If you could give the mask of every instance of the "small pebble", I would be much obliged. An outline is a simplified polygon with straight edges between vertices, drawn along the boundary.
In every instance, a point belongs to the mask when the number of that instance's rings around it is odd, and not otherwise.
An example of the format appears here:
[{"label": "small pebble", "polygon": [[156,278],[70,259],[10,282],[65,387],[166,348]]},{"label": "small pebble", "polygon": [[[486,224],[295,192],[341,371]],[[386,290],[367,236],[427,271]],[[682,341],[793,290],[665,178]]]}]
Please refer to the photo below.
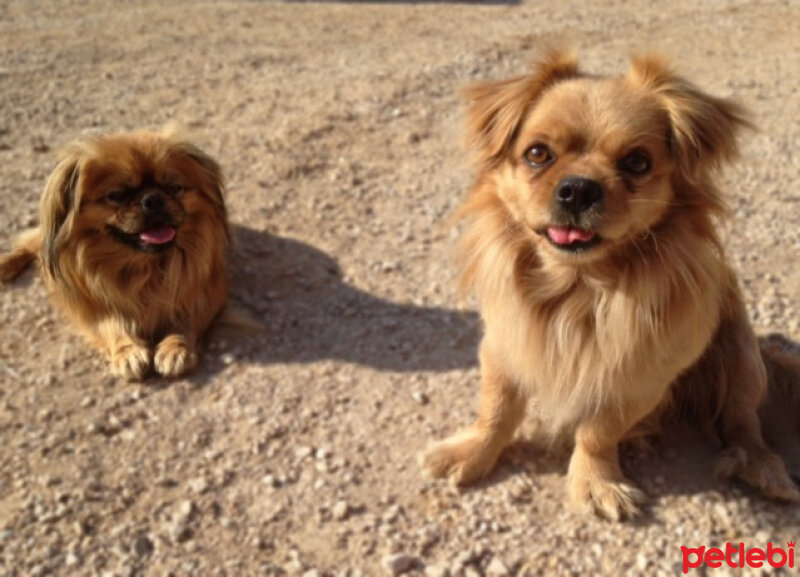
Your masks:
[{"label": "small pebble", "polygon": [[349,513],[350,509],[348,504],[343,501],[339,501],[333,507],[331,512],[334,520],[339,521],[346,519]]},{"label": "small pebble", "polygon": [[184,523],[189,521],[193,515],[196,509],[194,503],[189,500],[183,500],[179,505],[177,511],[178,514],[177,517],[179,523],[182,522]]},{"label": "small pebble", "polygon": [[312,448],[307,446],[299,446],[295,451],[295,456],[299,459],[303,459],[309,456],[314,452]]},{"label": "small pebble", "polygon": [[140,557],[146,556],[152,553],[154,549],[153,542],[145,535],[138,535],[134,540],[132,549],[135,554]]},{"label": "small pebble", "polygon": [[191,529],[186,525],[177,523],[169,527],[169,534],[173,541],[178,542],[182,542],[186,541],[190,539],[192,535]]},{"label": "small pebble", "polygon": [[424,573],[425,577],[450,577],[451,574],[448,568],[437,565],[430,566],[426,566]]},{"label": "small pebble", "polygon": [[414,556],[400,553],[383,557],[380,564],[392,575],[400,575],[414,569],[419,563],[419,559]]},{"label": "small pebble", "polygon": [[487,577],[503,577],[509,575],[510,572],[508,568],[498,557],[493,557],[491,561],[486,568],[486,573]]},{"label": "small pebble", "polygon": [[78,553],[73,551],[69,551],[66,555],[64,559],[64,563],[66,567],[71,567],[69,568],[75,567],[81,563],[81,559]]},{"label": "small pebble", "polygon": [[199,477],[189,482],[189,486],[192,491],[197,494],[202,494],[209,490],[210,485],[207,479],[203,477]]}]

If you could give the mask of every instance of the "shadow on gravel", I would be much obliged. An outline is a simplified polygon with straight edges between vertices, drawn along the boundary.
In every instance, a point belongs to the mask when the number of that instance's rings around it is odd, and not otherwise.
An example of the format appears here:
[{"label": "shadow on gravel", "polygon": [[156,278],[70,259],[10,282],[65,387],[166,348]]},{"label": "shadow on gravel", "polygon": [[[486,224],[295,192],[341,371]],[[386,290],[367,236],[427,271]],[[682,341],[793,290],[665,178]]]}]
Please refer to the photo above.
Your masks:
[{"label": "shadow on gravel", "polygon": [[[647,441],[623,443],[620,449],[620,459],[625,475],[646,493],[648,499],[643,508],[643,515],[633,520],[633,524],[641,526],[661,524],[666,512],[674,517],[681,518],[683,514],[671,498],[699,496],[709,507],[709,514],[716,518],[717,530],[722,534],[739,529],[725,524],[731,502],[752,517],[758,527],[772,527],[777,531],[796,526],[800,521],[800,506],[768,499],[739,480],[717,478],[714,470],[720,451],[717,440],[706,436],[689,424],[676,423]],[[563,499],[565,510],[569,507],[566,493],[567,471],[572,448],[568,443],[559,441],[554,446],[534,433],[524,435],[513,443],[503,452],[494,471],[486,478],[464,489],[466,492],[479,491],[496,484],[501,484],[517,476],[535,477],[556,474],[563,487]],[[521,501],[536,499],[536,490],[518,495]]]},{"label": "shadow on gravel", "polygon": [[[722,449],[717,438],[710,437],[689,424],[676,424],[668,428],[655,438],[651,449],[644,451],[632,446],[625,446],[621,454],[621,461],[626,474],[645,490],[650,500],[645,508],[647,515],[643,522],[655,521],[654,516],[663,517],[664,511],[656,511],[663,499],[679,496],[700,496],[707,505],[720,534],[738,532],[739,528],[730,525],[726,511],[730,511],[733,505],[755,520],[758,527],[772,527],[777,531],[800,521],[800,506],[770,499],[738,479],[722,478],[714,472]],[[674,501],[668,500],[670,514],[681,518],[682,512],[674,507]]]},{"label": "shadow on gravel", "polygon": [[[344,282],[337,261],[308,244],[235,225],[233,235],[237,245],[232,257],[231,276],[231,300],[240,303],[265,325],[265,331],[252,338],[236,338],[237,356],[245,361],[259,363],[301,363],[324,359],[334,359],[392,371],[443,371],[476,366],[477,360],[476,349],[480,334],[480,323],[476,313],[450,309],[389,302],[366,293]],[[220,336],[212,334],[210,340],[211,346]]]}]

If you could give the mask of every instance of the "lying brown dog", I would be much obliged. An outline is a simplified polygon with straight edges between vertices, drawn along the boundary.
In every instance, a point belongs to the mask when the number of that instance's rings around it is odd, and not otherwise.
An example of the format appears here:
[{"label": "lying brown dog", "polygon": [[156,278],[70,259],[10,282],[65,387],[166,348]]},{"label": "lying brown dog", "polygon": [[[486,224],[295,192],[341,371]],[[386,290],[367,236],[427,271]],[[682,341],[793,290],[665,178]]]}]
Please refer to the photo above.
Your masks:
[{"label": "lying brown dog", "polygon": [[44,280],[52,299],[95,346],[108,356],[113,374],[132,379],[142,379],[152,367],[163,376],[179,376],[197,363],[196,342],[226,302],[228,288],[226,254],[229,239],[221,172],[216,162],[193,145],[166,134],[138,132],[100,136],[82,140],[67,148],[46,185],[41,201],[40,226],[22,235],[13,251],[0,256],[0,281],[13,280],[33,259],[39,259]]}]

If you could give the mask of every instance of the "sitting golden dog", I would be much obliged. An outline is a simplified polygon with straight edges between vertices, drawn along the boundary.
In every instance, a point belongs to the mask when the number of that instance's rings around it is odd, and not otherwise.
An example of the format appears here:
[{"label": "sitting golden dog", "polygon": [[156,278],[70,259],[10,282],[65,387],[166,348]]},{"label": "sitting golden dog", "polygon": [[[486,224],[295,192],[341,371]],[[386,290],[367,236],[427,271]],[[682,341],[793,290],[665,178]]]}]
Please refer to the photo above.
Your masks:
[{"label": "sitting golden dog", "polygon": [[48,181],[41,200],[40,227],[23,234],[12,252],[0,256],[0,279],[7,282],[20,274],[32,260],[38,258],[47,288],[54,302],[73,320],[92,343],[109,357],[113,374],[130,379],[141,379],[153,367],[163,376],[179,376],[197,364],[196,342],[225,303],[227,291],[226,250],[229,239],[221,172],[216,162],[196,147],[166,134],[138,132],[126,134],[100,136],[77,142],[67,149]]},{"label": "sitting golden dog", "polygon": [[[479,160],[477,180],[459,214],[466,225],[460,246],[464,286],[475,289],[486,329],[480,351],[482,377],[479,414],[476,424],[431,447],[421,459],[428,474],[463,484],[487,475],[521,423],[528,398],[534,396],[553,433],[573,430],[575,444],[568,471],[568,494],[577,507],[614,519],[635,515],[644,495],[622,475],[617,446],[639,423],[657,418],[668,405],[687,409],[717,429],[726,448],[719,466],[723,473],[738,476],[770,497],[798,501],[800,496],[781,459],[764,444],[758,411],[768,387],[767,369],[748,319],[733,270],[728,266],[713,222],[727,210],[711,173],[736,152],[736,131],[747,124],[740,106],[706,94],[653,58],[633,59],[626,77],[603,77],[581,73],[573,57],[555,52],[539,63],[533,75],[480,84],[469,90],[468,131]],[[770,358],[770,370],[785,379],[791,360]]]}]

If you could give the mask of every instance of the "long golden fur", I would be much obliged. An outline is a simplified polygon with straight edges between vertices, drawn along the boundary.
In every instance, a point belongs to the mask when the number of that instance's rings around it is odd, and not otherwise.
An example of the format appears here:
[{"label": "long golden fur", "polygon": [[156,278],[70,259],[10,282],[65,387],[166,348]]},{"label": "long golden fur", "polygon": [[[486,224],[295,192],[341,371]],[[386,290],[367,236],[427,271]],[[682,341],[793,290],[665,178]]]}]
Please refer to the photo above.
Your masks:
[{"label": "long golden fur", "polygon": [[[658,419],[667,406],[686,408],[718,431],[725,445],[719,470],[744,480],[771,497],[797,501],[800,495],[781,460],[764,442],[757,411],[767,391],[767,372],[735,279],[715,228],[715,220],[726,215],[726,205],[713,179],[716,168],[736,154],[736,132],[749,123],[736,103],[705,94],[654,57],[633,59],[626,77],[601,77],[582,74],[573,56],[555,51],[540,61],[531,75],[480,84],[469,89],[468,135],[477,155],[478,177],[459,214],[465,225],[459,250],[464,287],[476,292],[485,328],[480,354],[482,378],[478,422],[429,448],[421,459],[428,474],[462,484],[488,474],[524,416],[526,401],[532,396],[555,434],[573,431],[575,444],[568,471],[569,500],[580,508],[614,519],[637,514],[644,495],[622,474],[618,458],[618,443],[640,426]],[[800,371],[780,355],[772,354],[771,366],[800,378]]]},{"label": "long golden fur", "polygon": [[94,346],[107,354],[114,374],[131,379],[142,379],[152,367],[163,376],[179,376],[197,364],[196,342],[225,303],[227,292],[226,251],[229,241],[221,171],[217,163],[197,147],[166,133],[136,132],[87,138],[68,146],[47,182],[41,199],[39,227],[23,234],[12,251],[0,256],[0,280],[11,281],[31,262],[37,259],[49,294]]}]

